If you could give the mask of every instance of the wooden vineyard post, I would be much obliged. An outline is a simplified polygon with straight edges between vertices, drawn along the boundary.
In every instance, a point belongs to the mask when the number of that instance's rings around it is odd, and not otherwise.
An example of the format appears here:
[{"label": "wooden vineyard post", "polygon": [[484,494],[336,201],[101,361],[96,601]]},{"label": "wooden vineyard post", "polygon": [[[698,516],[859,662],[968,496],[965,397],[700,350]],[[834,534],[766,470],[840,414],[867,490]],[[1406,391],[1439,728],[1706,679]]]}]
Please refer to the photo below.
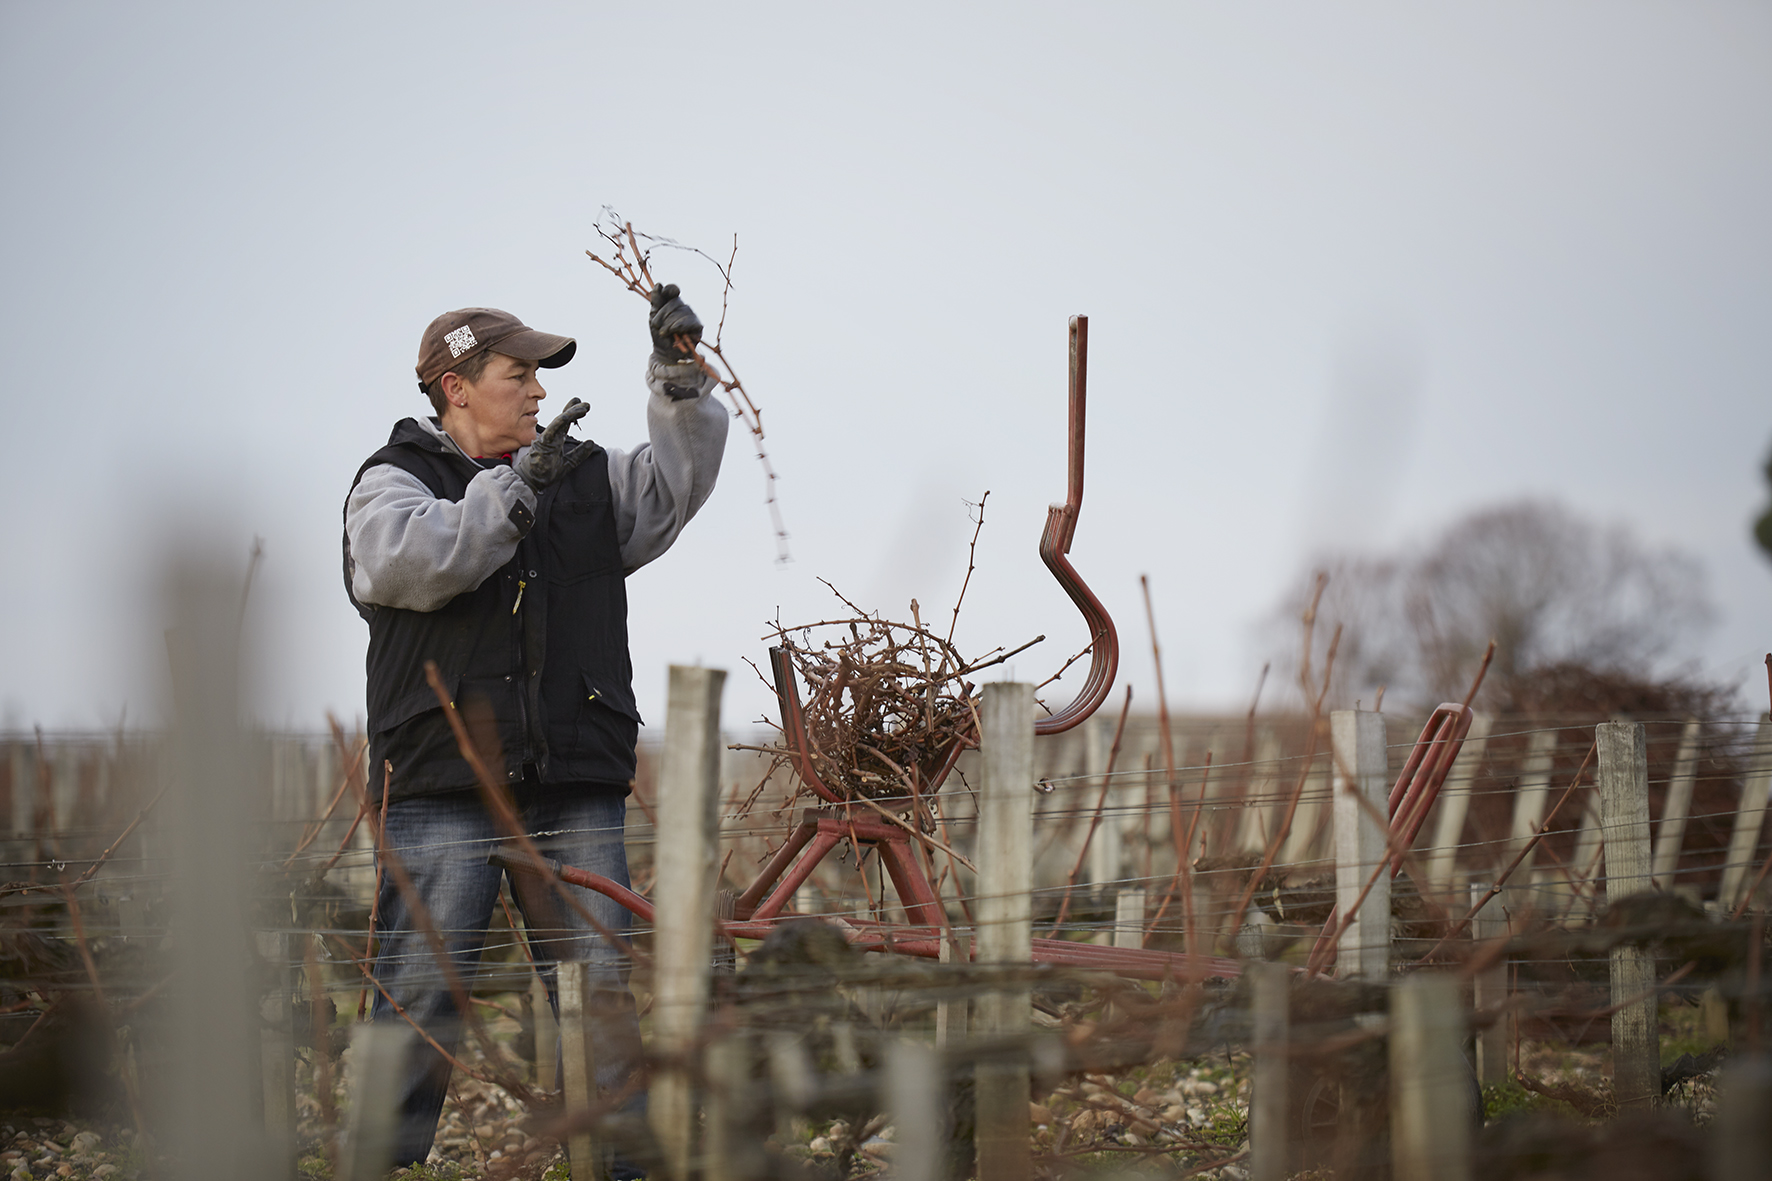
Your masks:
[{"label": "wooden vineyard post", "polygon": [[1393,990],[1390,1047],[1393,1164],[1397,1181],[1468,1181],[1471,1174],[1471,1133],[1473,1121],[1469,1073],[1462,1051],[1465,1028],[1459,983],[1452,976],[1420,971],[1400,981]]},{"label": "wooden vineyard post", "polygon": [[[1387,815],[1388,799],[1386,740],[1382,715],[1375,712],[1343,710],[1331,713],[1334,783],[1332,811],[1335,839],[1337,914],[1341,923],[1348,924],[1339,944],[1337,963],[1340,976],[1381,981],[1389,972],[1390,873],[1376,871],[1387,854],[1386,833],[1375,817]],[[1369,880],[1374,882],[1356,911],[1356,903]],[[1356,793],[1376,814],[1362,807]]]},{"label": "wooden vineyard post", "polygon": [[761,1135],[755,1131],[755,1117],[764,1109],[765,1093],[751,1077],[752,1044],[742,1033],[734,1031],[710,1043],[705,1054],[708,1088],[703,1176],[709,1181],[752,1181],[771,1173]]},{"label": "wooden vineyard post", "polygon": [[405,1022],[375,1022],[356,1025],[352,1031],[351,1051],[353,1073],[349,1112],[341,1162],[341,1181],[381,1181],[391,1164],[397,1141],[401,1080],[414,1032]]},{"label": "wooden vineyard post", "polygon": [[[1122,788],[1110,785],[1106,790],[1102,819],[1086,853],[1086,867],[1091,893],[1099,899],[1124,877],[1122,802]],[[1098,780],[1106,771],[1112,732],[1111,721],[1099,714],[1082,724],[1085,736],[1087,773]]]},{"label": "wooden vineyard post", "polygon": [[[1014,968],[1032,963],[1031,892],[1034,706],[1032,685],[1017,683],[997,683],[984,686],[981,711],[983,768],[979,796],[978,844],[977,963]],[[999,1055],[976,1066],[977,1152],[979,1181],[1024,1181],[1030,1174],[1029,1070],[1026,1058]],[[1026,985],[997,988],[975,1002],[980,1034],[989,1039],[1004,1043],[1027,1030],[1031,997]]]},{"label": "wooden vineyard post", "polygon": [[1250,1119],[1251,1181],[1282,1181],[1288,1174],[1288,1080],[1291,1065],[1288,1050],[1289,1028],[1289,989],[1292,970],[1282,963],[1251,963],[1246,970],[1253,976],[1255,1061]]},{"label": "wooden vineyard post", "polygon": [[[955,995],[950,981],[956,978],[951,972],[945,973],[941,999],[937,1001],[935,1043],[941,1049],[965,1040],[968,1032],[968,1016],[969,1000],[963,995]],[[971,937],[964,933],[956,930],[942,937],[938,951],[939,962],[944,964],[963,963],[970,961]]]},{"label": "wooden vineyard post", "polygon": [[545,981],[539,973],[532,973],[530,984],[531,1009],[533,1018],[535,1083],[540,1089],[554,1089],[560,1048],[558,1039],[559,1035],[553,1007],[550,1003]]},{"label": "wooden vineyard post", "polygon": [[1120,889],[1115,894],[1115,915],[1113,935],[1113,946],[1120,948],[1142,948],[1147,914],[1147,896],[1144,889]]},{"label": "wooden vineyard post", "polygon": [[1503,856],[1503,864],[1511,864],[1522,850],[1526,850],[1502,895],[1505,909],[1516,915],[1541,909],[1537,894],[1532,885],[1536,851],[1526,848],[1543,819],[1549,799],[1555,749],[1561,733],[1553,728],[1531,733],[1522,767],[1519,787],[1515,795],[1510,839]]},{"label": "wooden vineyard post", "polygon": [[1744,780],[1719,896],[1725,914],[1731,913],[1739,904],[1755,867],[1755,857],[1766,808],[1768,783],[1772,778],[1772,721],[1763,715],[1758,727],[1749,771]]},{"label": "wooden vineyard post", "polygon": [[1567,898],[1557,915],[1565,924],[1575,918],[1579,909],[1589,918],[1597,908],[1599,885],[1602,875],[1599,863],[1602,830],[1597,790],[1579,792],[1581,818],[1570,869],[1572,877]]},{"label": "wooden vineyard post", "polygon": [[268,776],[239,723],[238,664],[233,628],[216,624],[236,612],[240,585],[230,562],[189,560],[171,571],[168,601],[177,604],[178,622],[168,634],[176,723],[165,758],[168,853],[173,873],[168,885],[169,946],[177,949],[177,968],[155,1009],[168,1026],[156,1031],[156,1044],[166,1047],[166,1067],[157,1082],[163,1150],[177,1162],[176,1175],[196,1181],[234,1181],[241,1177],[273,1174],[289,1165],[272,1159],[255,1103],[262,1087],[259,996],[250,910],[259,896],[247,851],[258,848],[253,829],[256,806],[268,802]]},{"label": "wooden vineyard post", "polygon": [[1323,770],[1313,768],[1307,772],[1306,783],[1292,827],[1279,853],[1280,865],[1297,866],[1317,859],[1323,840],[1323,810],[1328,800],[1327,777]]},{"label": "wooden vineyard post", "polygon": [[925,1044],[897,1040],[887,1047],[882,1105],[891,1113],[897,1136],[891,1175],[895,1181],[941,1181],[943,1148],[941,1100],[944,1094],[939,1055]]},{"label": "wooden vineyard post", "polygon": [[[1612,906],[1628,896],[1652,889],[1647,760],[1644,727],[1641,723],[1611,722],[1597,726],[1598,782],[1601,799],[1607,905]],[[1660,1091],[1659,1057],[1654,959],[1642,947],[1616,946],[1611,953],[1611,1002],[1619,1007],[1612,1015],[1614,1096],[1621,1113],[1652,1107]]]},{"label": "wooden vineyard post", "polygon": [[1247,794],[1242,802],[1240,819],[1235,830],[1236,849],[1239,853],[1252,854],[1259,859],[1264,854],[1270,835],[1278,829],[1284,806],[1280,799],[1282,749],[1271,727],[1263,727],[1259,738]]},{"label": "wooden vineyard post", "polygon": [[[567,1117],[588,1111],[597,1098],[595,1063],[591,1031],[594,1016],[589,1010],[593,996],[588,963],[581,961],[564,961],[557,965],[557,986],[560,1010],[560,1029],[559,1042],[564,1111]],[[571,1181],[597,1181],[606,1175],[603,1158],[587,1125],[573,1132],[566,1143]],[[538,1042],[541,1022],[537,1019]],[[541,1053],[538,1045],[537,1057],[540,1062]]]},{"label": "wooden vineyard post", "polygon": [[1709,1175],[1717,1181],[1762,1181],[1772,1174],[1772,1121],[1767,1120],[1767,1113],[1772,1110],[1772,1063],[1763,1057],[1753,1056],[1727,1064],[1719,1080],[1716,1113],[1712,1126],[1713,1146],[1713,1166]]},{"label": "wooden vineyard post", "polygon": [[670,666],[665,740],[659,770],[657,814],[653,1031],[654,1055],[669,1064],[653,1072],[648,1113],[671,1181],[688,1181],[695,1118],[691,1072],[682,1060],[693,1053],[709,996],[718,836],[719,773],[721,764],[720,703],[725,673],[714,669]]},{"label": "wooden vineyard post", "polygon": [[[1511,1014],[1498,1017],[1476,1033],[1476,1062],[1479,1081],[1485,1085],[1504,1082],[1510,1077],[1508,1062],[1509,1032],[1514,1019]],[[1473,1007],[1479,1011],[1492,1012],[1505,1005],[1508,994],[1508,965],[1504,956],[1476,975],[1473,981]],[[1489,899],[1473,921],[1472,932],[1474,940],[1480,944],[1508,934],[1508,926],[1499,897]],[[1473,881],[1468,888],[1472,906],[1489,896],[1490,883]]]},{"label": "wooden vineyard post", "polygon": [[1653,851],[1653,873],[1656,887],[1666,893],[1675,889],[1677,867],[1695,785],[1702,729],[1702,723],[1693,717],[1685,724]]},{"label": "wooden vineyard post", "polygon": [[[286,932],[259,933],[259,948],[272,969],[273,987],[261,1001],[260,1058],[266,1139],[280,1176],[293,1176],[295,1166],[296,1120],[296,1085],[293,1010],[294,973],[291,967],[292,936]],[[329,1031],[316,1030],[312,1039],[321,1046]]]}]

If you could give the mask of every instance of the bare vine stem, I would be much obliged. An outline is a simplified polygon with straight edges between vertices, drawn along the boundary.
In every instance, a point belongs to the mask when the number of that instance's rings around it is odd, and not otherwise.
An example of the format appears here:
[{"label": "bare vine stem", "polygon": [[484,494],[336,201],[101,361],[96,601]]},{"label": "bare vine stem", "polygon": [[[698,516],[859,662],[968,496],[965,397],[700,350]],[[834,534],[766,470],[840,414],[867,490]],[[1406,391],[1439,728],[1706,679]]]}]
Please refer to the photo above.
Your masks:
[{"label": "bare vine stem", "polygon": [[696,255],[710,263],[722,277],[721,311],[713,341],[693,341],[681,336],[674,343],[691,354],[701,370],[716,381],[732,400],[734,415],[742,420],[749,431],[765,480],[766,502],[774,534],[778,563],[792,560],[776,488],[778,476],[764,446],[765,433],[760,409],[753,401],[723,348],[723,329],[727,315],[738,242],[735,233],[730,256],[724,265],[706,252],[674,240],[637,231],[610,206],[600,209],[592,230],[607,244],[608,258],[588,249],[585,255],[616,277],[626,289],[648,300],[657,284],[650,267],[651,251],[661,248],[677,250]]}]

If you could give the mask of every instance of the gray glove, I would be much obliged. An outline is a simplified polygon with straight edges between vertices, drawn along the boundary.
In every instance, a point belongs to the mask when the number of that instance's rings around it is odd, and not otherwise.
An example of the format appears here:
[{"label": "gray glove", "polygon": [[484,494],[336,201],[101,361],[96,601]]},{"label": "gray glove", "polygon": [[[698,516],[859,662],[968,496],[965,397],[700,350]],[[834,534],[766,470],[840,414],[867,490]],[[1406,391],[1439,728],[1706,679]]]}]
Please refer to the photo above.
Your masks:
[{"label": "gray glove", "polygon": [[692,360],[694,353],[677,347],[676,337],[687,336],[691,343],[699,343],[704,326],[689,306],[679,298],[680,290],[676,284],[666,284],[654,288],[650,296],[651,310],[648,321],[655,351],[659,357],[670,363],[680,363]]},{"label": "gray glove", "polygon": [[589,404],[573,397],[550,423],[524,456],[512,466],[533,490],[539,492],[560,478],[568,468],[565,452],[566,433],[569,427],[588,413]]}]

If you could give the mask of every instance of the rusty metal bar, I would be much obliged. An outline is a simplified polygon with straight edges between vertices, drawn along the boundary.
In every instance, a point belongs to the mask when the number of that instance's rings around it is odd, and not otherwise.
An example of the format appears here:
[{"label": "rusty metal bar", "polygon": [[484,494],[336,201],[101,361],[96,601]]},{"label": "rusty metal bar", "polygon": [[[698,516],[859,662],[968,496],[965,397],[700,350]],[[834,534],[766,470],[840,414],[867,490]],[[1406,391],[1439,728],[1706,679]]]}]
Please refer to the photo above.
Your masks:
[{"label": "rusty metal bar", "polygon": [[1051,505],[1039,547],[1040,557],[1083,616],[1090,629],[1091,657],[1090,670],[1078,695],[1067,707],[1035,722],[1036,734],[1054,734],[1069,730],[1094,714],[1111,690],[1116,675],[1119,653],[1117,633],[1110,615],[1066,557],[1072,545],[1084,491],[1086,417],[1087,316],[1073,316],[1069,323],[1070,345],[1067,475],[1067,499],[1063,505]]},{"label": "rusty metal bar", "polygon": [[785,908],[787,903],[810,876],[817,866],[842,838],[839,834],[823,830],[821,826],[810,848],[767,899],[752,911],[739,917],[754,918],[760,921],[776,918]]},{"label": "rusty metal bar", "polygon": [[747,918],[763,899],[766,893],[810,840],[818,829],[814,819],[805,818],[797,827],[759,874],[757,878],[734,902],[734,914],[741,918]]},{"label": "rusty metal bar", "polygon": [[[1394,845],[1406,849],[1412,845],[1446,779],[1472,725],[1474,713],[1467,705],[1447,702],[1436,707],[1424,727],[1389,795],[1388,810]],[[1391,871],[1393,878],[1402,868],[1401,852],[1392,852]]]},{"label": "rusty metal bar", "polygon": [[811,745],[805,730],[804,719],[792,665],[786,650],[780,647],[770,647],[770,659],[783,721],[783,739],[796,772],[804,783],[823,799],[833,803],[842,803],[844,798],[823,783],[815,769],[811,755]]}]

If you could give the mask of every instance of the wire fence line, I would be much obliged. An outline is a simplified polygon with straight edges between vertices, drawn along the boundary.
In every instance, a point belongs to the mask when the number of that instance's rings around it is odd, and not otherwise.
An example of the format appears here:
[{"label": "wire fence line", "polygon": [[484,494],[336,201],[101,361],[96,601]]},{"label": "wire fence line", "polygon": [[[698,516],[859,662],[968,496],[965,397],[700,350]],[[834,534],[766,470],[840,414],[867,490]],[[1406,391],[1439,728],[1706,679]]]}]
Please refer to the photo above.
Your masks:
[{"label": "wire fence line", "polygon": [[[1006,894],[980,879],[983,754],[968,753],[935,804],[939,831],[906,842],[940,897],[937,930],[905,895],[879,840],[845,843],[813,868],[785,910],[824,921],[861,953],[820,964],[813,953],[735,936],[709,1002],[723,1016],[698,1035],[704,1119],[761,1122],[775,1154],[794,1120],[814,1130],[805,1152],[854,1172],[910,1169],[901,1128],[879,1106],[897,1044],[933,1044],[946,1143],[978,1144],[954,1081],[997,1055],[1038,1063],[1035,1102],[1027,1132],[1040,1169],[1062,1174],[1072,1161],[1161,1155],[1183,1168],[1250,1167],[1258,1119],[1248,1093],[1254,1058],[1230,1083],[1242,1096],[1196,1120],[1184,1085],[1203,1081],[1190,1064],[1145,1101],[1120,1092],[1129,1070],[1193,1061],[1214,1044],[1255,1056],[1255,997],[1247,982],[1178,969],[1153,977],[1062,961],[1010,972],[976,958],[991,931],[1026,922],[1038,938],[1107,950],[1221,956],[1227,963],[1308,965],[1350,898],[1338,870],[1337,827],[1351,769],[1325,733],[1312,740],[1304,718],[1176,720],[1170,770],[1154,719],[1132,719],[1111,776],[1103,720],[1034,745],[1027,886]],[[1270,1136],[1296,1141],[1288,1167],[1310,1155],[1356,1169],[1345,1131],[1403,1120],[1350,1058],[1382,1046],[1403,1012],[1388,999],[1424,956],[1478,989],[1458,1020],[1497,1045],[1475,1055],[1485,1084],[1569,1088],[1533,1062],[1539,1044],[1588,1045],[1643,997],[1617,993],[1619,950],[1644,950],[1647,998],[1688,998],[1716,1046],[1757,1050],[1763,931],[1756,930],[1772,836],[1761,824],[1772,763],[1764,720],[1664,718],[1640,725],[1647,845],[1669,842],[1657,888],[1636,890],[1647,869],[1616,870],[1619,829],[1605,815],[1593,719],[1481,719],[1383,893],[1390,973],[1357,981],[1339,968],[1292,974],[1287,1061],[1306,1062]],[[12,819],[0,856],[9,978],[0,1004],[39,1014],[58,996],[98,989],[124,1005],[162,985],[173,965],[144,952],[165,933],[165,892],[180,872],[155,803],[170,774],[161,735],[134,733],[0,735],[0,819]],[[242,783],[255,806],[245,845],[206,853],[242,861],[266,970],[294,980],[292,1013],[326,998],[344,1028],[377,986],[368,959],[377,825],[345,782],[361,736],[248,735]],[[718,766],[718,889],[739,897],[809,814],[795,778],[764,753],[728,749]],[[523,1051],[530,1088],[553,1088],[546,981],[537,994],[524,931],[499,913],[469,988]],[[659,752],[644,747],[624,834],[638,891],[657,896]],[[630,930],[636,995],[649,1018],[669,1008],[652,973],[658,930],[641,920]],[[770,1112],[749,1114],[715,1079],[723,1043],[742,1045],[745,1076],[769,1096]],[[308,1094],[329,1051],[311,1025],[287,1034]],[[1385,719],[1385,788],[1410,752],[1421,719]],[[984,1019],[1002,997],[1026,994],[1032,1026],[1005,1032]],[[474,1050],[459,1066],[497,1085],[496,1051]],[[579,1115],[619,1141],[600,1099],[580,1095]],[[1491,885],[1500,889],[1467,930],[1457,926]],[[1500,995],[1469,983],[1500,965]],[[806,1089],[828,1084],[849,1104],[823,1103]],[[892,954],[914,944],[942,949],[923,960]],[[326,1139],[317,1107],[305,1126],[313,1144]],[[547,1126],[562,1143],[573,1136],[570,1116]],[[1594,1089],[1595,1111],[1625,1101]],[[1024,898],[1019,916],[992,914]],[[1211,1129],[1234,1116],[1239,1134]]]}]

